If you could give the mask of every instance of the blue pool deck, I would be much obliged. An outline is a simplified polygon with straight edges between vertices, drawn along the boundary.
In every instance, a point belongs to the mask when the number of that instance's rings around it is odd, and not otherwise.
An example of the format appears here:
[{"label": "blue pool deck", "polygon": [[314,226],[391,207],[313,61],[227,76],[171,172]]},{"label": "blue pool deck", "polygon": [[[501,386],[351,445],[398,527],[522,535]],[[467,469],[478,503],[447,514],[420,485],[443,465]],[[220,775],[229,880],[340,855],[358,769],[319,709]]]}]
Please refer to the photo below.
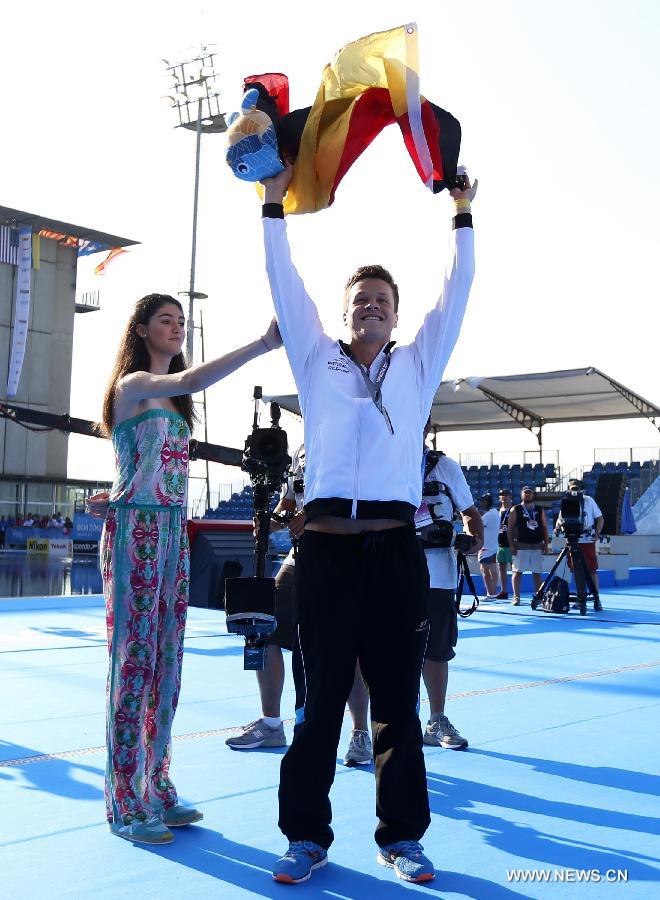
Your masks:
[{"label": "blue pool deck", "polygon": [[[451,663],[447,715],[471,743],[468,753],[425,747],[433,824],[422,842],[437,868],[436,880],[425,885],[405,885],[376,863],[373,767],[346,769],[340,762],[349,738],[348,718],[342,734],[333,797],[335,839],[328,865],[305,884],[289,886],[273,883],[269,869],[286,844],[276,825],[280,751],[235,752],[226,747],[225,738],[259,713],[255,675],[242,670],[242,642],[226,633],[222,612],[190,609],[182,693],[176,721],[172,773],[183,801],[199,807],[205,815],[202,825],[178,830],[174,844],[156,849],[135,846],[110,835],[104,820],[103,781],[106,647],[103,602],[98,595],[0,600],[0,896],[7,900],[77,898],[240,898],[255,897],[382,898],[390,900],[424,894],[445,898],[660,898],[660,585],[633,585],[603,591],[603,614],[555,616],[502,602],[485,606],[461,625],[456,659]],[[288,675],[283,710],[291,737],[294,693]],[[423,694],[421,716],[429,710]]]}]

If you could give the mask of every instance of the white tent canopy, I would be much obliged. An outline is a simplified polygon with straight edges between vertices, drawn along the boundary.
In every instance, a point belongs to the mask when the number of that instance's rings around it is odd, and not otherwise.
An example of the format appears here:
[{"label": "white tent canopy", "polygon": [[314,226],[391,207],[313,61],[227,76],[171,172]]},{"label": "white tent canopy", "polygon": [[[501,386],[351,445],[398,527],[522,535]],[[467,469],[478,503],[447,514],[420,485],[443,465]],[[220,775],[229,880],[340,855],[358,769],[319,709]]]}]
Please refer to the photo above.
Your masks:
[{"label": "white tent canopy", "polygon": [[[594,367],[551,372],[489,377],[473,377],[441,382],[430,409],[433,432],[451,431],[502,429],[521,426],[535,433],[541,446],[543,426],[549,424],[645,417],[660,429],[660,409]],[[263,398],[279,403],[283,409],[300,416],[298,397],[294,394]]]}]

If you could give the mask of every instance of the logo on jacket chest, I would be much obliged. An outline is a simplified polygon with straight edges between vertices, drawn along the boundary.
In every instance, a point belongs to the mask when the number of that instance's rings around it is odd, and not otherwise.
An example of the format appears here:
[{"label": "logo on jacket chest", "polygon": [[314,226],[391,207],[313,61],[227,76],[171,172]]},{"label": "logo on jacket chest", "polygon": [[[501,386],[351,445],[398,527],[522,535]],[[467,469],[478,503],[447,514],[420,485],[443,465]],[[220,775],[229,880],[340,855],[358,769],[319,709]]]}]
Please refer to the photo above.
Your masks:
[{"label": "logo on jacket chest", "polygon": [[346,374],[350,374],[350,370],[348,365],[345,360],[340,357],[336,357],[327,361],[327,367],[328,371],[335,372],[340,372]]}]

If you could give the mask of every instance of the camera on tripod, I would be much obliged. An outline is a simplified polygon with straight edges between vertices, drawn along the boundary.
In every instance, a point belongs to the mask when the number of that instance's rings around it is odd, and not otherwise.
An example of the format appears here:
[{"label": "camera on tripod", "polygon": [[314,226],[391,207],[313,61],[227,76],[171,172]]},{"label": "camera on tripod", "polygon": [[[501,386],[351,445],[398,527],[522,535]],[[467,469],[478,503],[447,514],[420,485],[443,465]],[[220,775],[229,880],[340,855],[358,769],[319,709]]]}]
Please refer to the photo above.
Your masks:
[{"label": "camera on tripod", "polygon": [[586,615],[587,607],[587,599],[590,594],[594,599],[594,608],[599,610],[600,602],[596,586],[580,550],[580,539],[593,532],[589,529],[585,529],[585,498],[584,491],[580,489],[568,489],[561,498],[559,527],[567,541],[541,586],[534,595],[531,604],[533,611],[539,606],[545,611],[553,613],[565,613],[569,612],[571,595],[568,582],[555,574],[564,560],[570,563],[574,575],[576,592],[575,596],[582,616]]},{"label": "camera on tripod", "polygon": [[259,525],[255,540],[255,575],[251,578],[230,578],[226,580],[225,591],[226,622],[228,632],[241,635],[245,638],[244,657],[244,669],[264,670],[266,643],[276,626],[276,597],[275,580],[264,575],[270,525],[270,501],[287,477],[291,461],[287,451],[287,434],[279,426],[280,406],[274,402],[270,404],[271,428],[259,428],[259,402],[262,396],[262,388],[257,386],[253,394],[255,405],[252,433],[246,439],[242,467],[249,475],[253,488],[254,515]]},{"label": "camera on tripod", "polygon": [[560,500],[561,530],[563,534],[569,542],[577,542],[577,539],[582,536],[584,529],[584,492],[579,490],[568,490]]}]

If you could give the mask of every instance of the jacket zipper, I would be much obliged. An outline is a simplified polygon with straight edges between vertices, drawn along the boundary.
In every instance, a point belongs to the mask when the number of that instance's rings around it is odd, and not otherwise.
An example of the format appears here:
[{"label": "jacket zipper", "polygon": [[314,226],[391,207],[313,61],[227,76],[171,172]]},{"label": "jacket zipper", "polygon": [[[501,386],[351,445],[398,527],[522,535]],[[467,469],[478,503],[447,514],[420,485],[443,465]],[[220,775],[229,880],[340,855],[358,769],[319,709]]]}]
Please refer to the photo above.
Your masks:
[{"label": "jacket zipper", "polygon": [[357,518],[358,486],[360,460],[361,436],[362,409],[363,404],[358,401],[358,417],[356,433],[356,443],[355,466],[354,478],[353,497],[351,515],[352,520]]}]

